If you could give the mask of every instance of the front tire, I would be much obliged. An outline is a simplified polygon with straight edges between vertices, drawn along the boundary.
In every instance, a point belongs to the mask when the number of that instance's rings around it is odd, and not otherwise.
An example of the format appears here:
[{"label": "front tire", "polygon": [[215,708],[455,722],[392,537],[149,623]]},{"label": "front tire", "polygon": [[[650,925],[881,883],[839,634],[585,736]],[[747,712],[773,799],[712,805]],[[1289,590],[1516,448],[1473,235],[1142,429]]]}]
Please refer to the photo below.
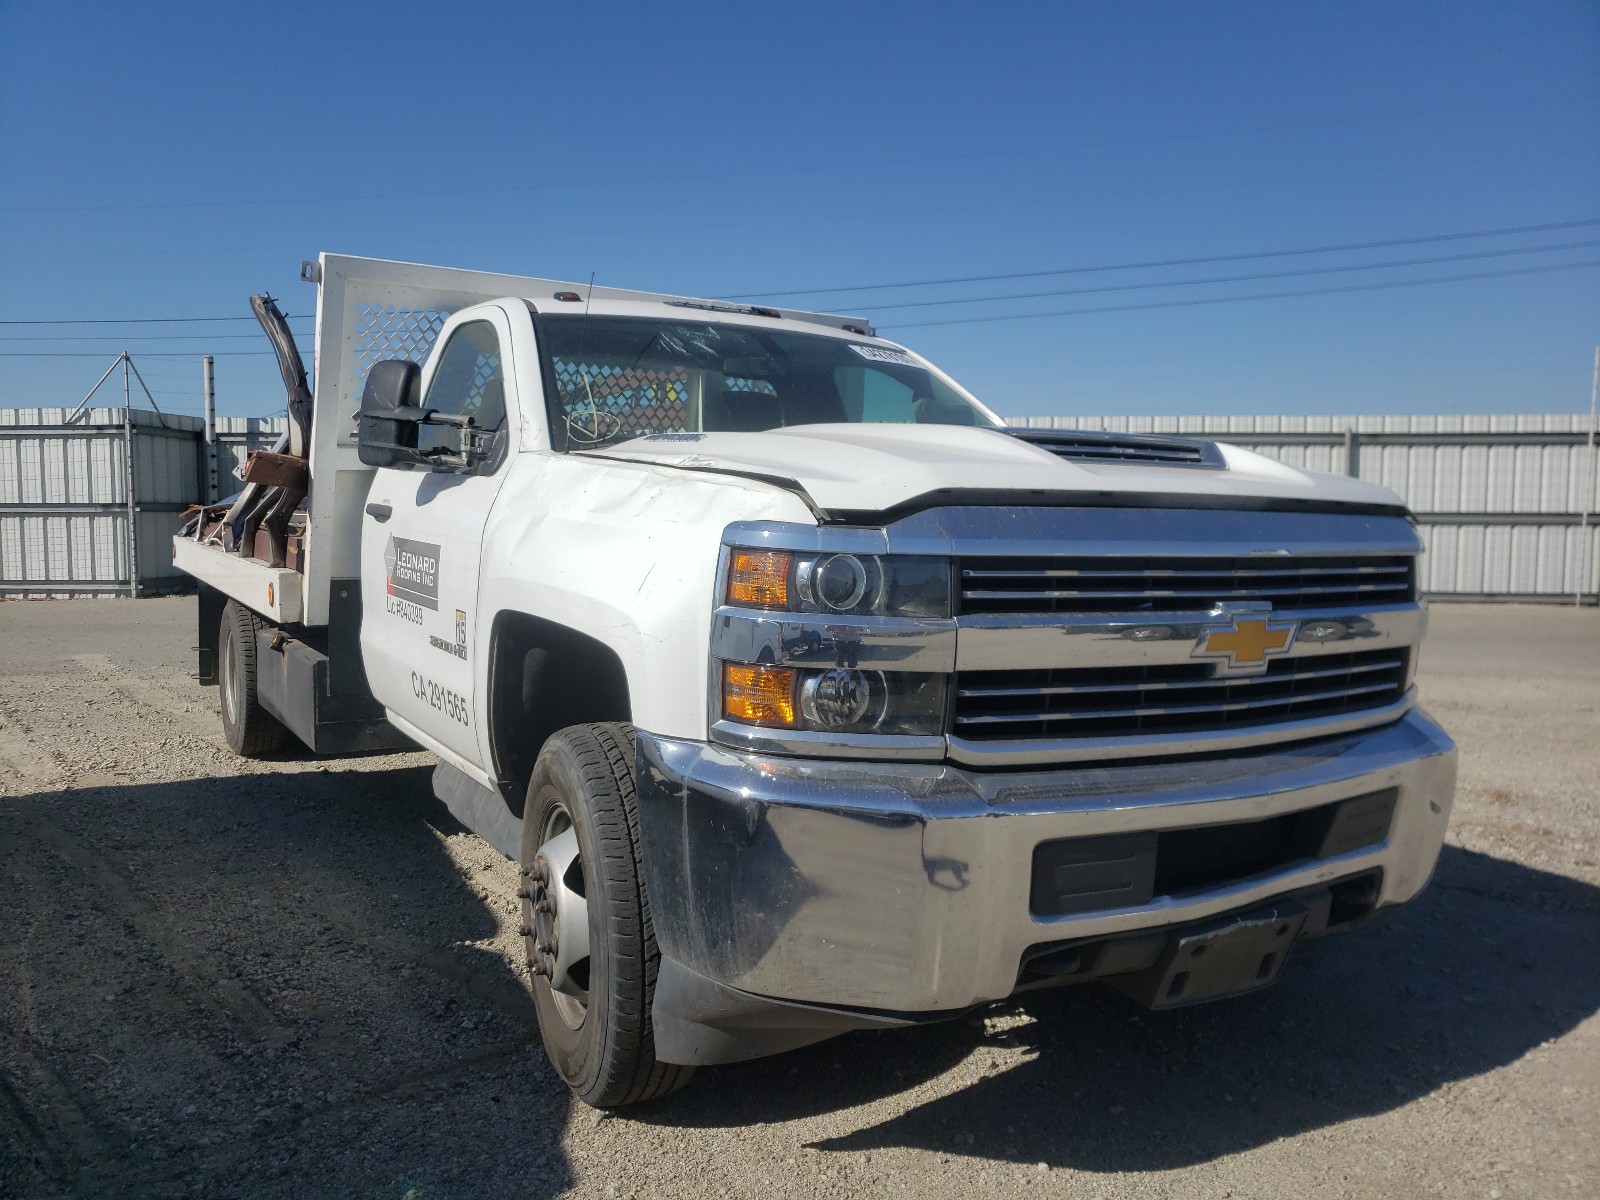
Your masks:
[{"label": "front tire", "polygon": [[218,678],[223,732],[228,745],[238,755],[249,758],[265,757],[281,749],[287,738],[287,729],[259,704],[257,662],[257,633],[264,625],[256,614],[230,599],[223,609],[218,638]]},{"label": "front tire", "polygon": [[571,726],[554,734],[543,747],[530,781],[524,813],[521,861],[524,940],[543,1045],[552,1065],[579,1100],[597,1108],[612,1108],[662,1097],[687,1083],[694,1069],[656,1061],[650,1012],[659,958],[643,884],[633,769],[634,736],[630,725],[609,723]]}]

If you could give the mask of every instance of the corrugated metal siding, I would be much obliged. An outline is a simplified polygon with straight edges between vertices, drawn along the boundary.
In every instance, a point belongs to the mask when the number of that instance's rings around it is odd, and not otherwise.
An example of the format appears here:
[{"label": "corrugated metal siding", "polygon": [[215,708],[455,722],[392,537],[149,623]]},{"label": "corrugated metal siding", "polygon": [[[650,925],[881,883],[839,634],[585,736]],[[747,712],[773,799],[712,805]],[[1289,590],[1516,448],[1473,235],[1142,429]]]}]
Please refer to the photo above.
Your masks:
[{"label": "corrugated metal siding", "polygon": [[135,456],[135,489],[139,502],[145,504],[167,504],[183,506],[194,502],[198,497],[200,482],[198,471],[202,442],[191,436],[155,436],[144,430],[138,430],[133,440]]},{"label": "corrugated metal siding", "polygon": [[287,418],[218,418],[217,419],[218,467],[223,495],[237,490],[239,483],[238,476],[251,450],[270,448],[287,428]]},{"label": "corrugated metal siding", "polygon": [[[1588,444],[1589,418],[1586,414],[1323,416],[1085,416],[1011,419],[1011,425],[1140,433],[1181,433],[1227,441],[1305,470],[1344,474],[1353,451],[1359,477],[1391,488],[1416,513],[1427,549],[1422,571],[1423,588],[1437,597],[1596,600],[1600,593],[1600,450]],[[1587,529],[1579,525],[1585,512],[1591,515]]]},{"label": "corrugated metal siding", "polygon": [[1586,532],[1577,526],[1519,525],[1438,525],[1419,518],[1424,543],[1429,549],[1423,563],[1423,589],[1436,596],[1543,597],[1570,599],[1579,591],[1591,604],[1600,592],[1600,532],[1592,522]]},{"label": "corrugated metal siding", "polygon": [[124,439],[121,431],[104,433],[87,430],[69,437],[57,435],[33,436],[23,432],[12,434],[0,427],[0,504],[61,504],[125,502],[124,479]]},{"label": "corrugated metal siding", "polygon": [[[1423,562],[1423,585],[1431,594],[1532,598],[1600,595],[1600,527],[1579,528],[1582,512],[1600,510],[1600,462],[1583,440],[1589,420],[1582,414],[1513,414],[1507,415],[1261,416],[1099,416],[1013,419],[1014,425],[1130,432],[1184,433],[1228,440],[1302,469],[1343,474],[1352,453],[1346,437],[1353,434],[1359,475],[1396,491],[1418,515],[1428,552]],[[21,583],[79,584],[81,592],[128,587],[125,439],[122,409],[93,408],[77,426],[66,427],[67,409],[0,409],[0,588],[14,592]],[[184,582],[170,566],[169,539],[181,507],[199,496],[203,447],[200,419],[134,411],[133,424],[139,567],[142,585],[158,589]],[[218,418],[220,492],[231,495],[249,449],[270,446],[285,429],[284,418]]]},{"label": "corrugated metal siding", "polygon": [[[121,408],[94,408],[69,427],[66,408],[0,409],[0,593],[34,595],[101,594],[129,590],[128,437]],[[170,542],[182,509],[199,498],[203,484],[203,421],[136,410],[131,414],[137,563],[141,590],[156,592],[187,586],[188,579],[172,567]],[[283,419],[219,418],[219,470],[223,495],[236,492],[240,484],[230,474],[253,448],[271,444],[284,427]]]},{"label": "corrugated metal siding", "polygon": [[[4,564],[4,582],[21,584],[49,581],[37,591],[42,594],[79,594],[91,585],[109,584],[125,589],[128,576],[126,514],[17,514],[0,512],[0,564]],[[65,586],[56,590],[55,583],[87,585],[82,589]]]}]

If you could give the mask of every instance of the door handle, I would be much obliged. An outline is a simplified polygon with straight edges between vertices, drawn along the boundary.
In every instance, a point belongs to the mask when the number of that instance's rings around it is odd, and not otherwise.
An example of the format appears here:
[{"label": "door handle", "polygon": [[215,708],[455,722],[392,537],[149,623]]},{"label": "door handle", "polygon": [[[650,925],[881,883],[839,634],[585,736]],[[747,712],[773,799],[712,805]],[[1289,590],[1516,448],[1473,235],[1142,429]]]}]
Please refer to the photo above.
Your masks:
[{"label": "door handle", "polygon": [[381,523],[389,520],[393,512],[392,506],[388,504],[376,503],[368,503],[365,508],[366,513]]}]

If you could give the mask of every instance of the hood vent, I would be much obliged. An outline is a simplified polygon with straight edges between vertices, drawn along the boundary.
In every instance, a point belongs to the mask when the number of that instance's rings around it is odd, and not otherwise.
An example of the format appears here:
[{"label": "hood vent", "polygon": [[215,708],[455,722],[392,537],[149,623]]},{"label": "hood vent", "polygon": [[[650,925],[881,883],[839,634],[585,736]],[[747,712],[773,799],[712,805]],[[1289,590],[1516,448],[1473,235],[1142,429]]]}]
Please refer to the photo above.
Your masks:
[{"label": "hood vent", "polygon": [[1217,444],[1208,441],[1152,435],[1127,434],[1082,430],[1012,428],[1007,431],[1022,440],[1045,449],[1061,458],[1072,461],[1224,469],[1226,465]]}]

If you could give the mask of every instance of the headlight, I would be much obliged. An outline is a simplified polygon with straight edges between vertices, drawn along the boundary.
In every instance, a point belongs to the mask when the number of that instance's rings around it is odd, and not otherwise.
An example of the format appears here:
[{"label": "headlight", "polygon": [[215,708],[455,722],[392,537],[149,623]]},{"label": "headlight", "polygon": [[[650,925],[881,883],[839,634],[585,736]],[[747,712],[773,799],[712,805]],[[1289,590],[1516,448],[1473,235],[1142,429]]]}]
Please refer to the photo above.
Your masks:
[{"label": "headlight", "polygon": [[734,548],[730,553],[725,602],[734,605],[800,612],[848,615],[947,617],[951,614],[951,566],[948,560],[918,556],[775,551]]},{"label": "headlight", "polygon": [[726,663],[722,665],[722,717],[727,720],[766,727],[838,733],[939,734],[943,729],[947,678],[942,675],[888,672],[851,668],[805,669]]}]

